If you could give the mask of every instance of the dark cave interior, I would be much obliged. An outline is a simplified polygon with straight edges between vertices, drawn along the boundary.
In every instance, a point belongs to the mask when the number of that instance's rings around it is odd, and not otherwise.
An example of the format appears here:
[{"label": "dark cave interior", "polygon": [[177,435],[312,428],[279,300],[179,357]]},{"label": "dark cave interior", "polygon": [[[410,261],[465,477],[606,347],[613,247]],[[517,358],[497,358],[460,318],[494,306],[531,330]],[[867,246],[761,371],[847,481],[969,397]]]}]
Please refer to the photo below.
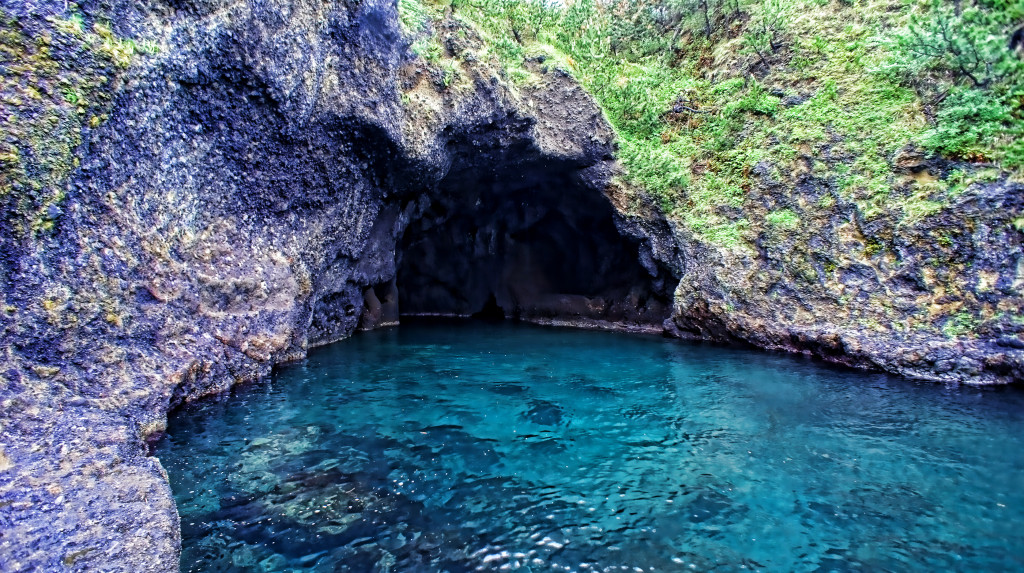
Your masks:
[{"label": "dark cave interior", "polygon": [[615,226],[613,207],[601,191],[586,183],[574,166],[552,161],[533,161],[481,165],[480,161],[453,166],[439,187],[439,193],[421,215],[410,222],[398,244],[397,287],[401,315],[475,316],[493,319],[553,320],[584,323],[597,321],[636,325],[659,325],[669,314],[671,292],[665,292],[665,280],[652,274],[639,263],[638,243],[622,235]]}]

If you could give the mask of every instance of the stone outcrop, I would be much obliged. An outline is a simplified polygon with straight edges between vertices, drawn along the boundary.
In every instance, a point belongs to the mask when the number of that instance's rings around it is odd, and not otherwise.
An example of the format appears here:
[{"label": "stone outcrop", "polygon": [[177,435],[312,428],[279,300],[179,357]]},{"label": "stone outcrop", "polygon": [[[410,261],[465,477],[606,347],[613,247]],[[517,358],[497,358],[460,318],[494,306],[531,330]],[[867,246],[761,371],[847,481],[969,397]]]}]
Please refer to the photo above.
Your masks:
[{"label": "stone outcrop", "polygon": [[[629,233],[650,237],[653,253],[667,263],[677,281],[672,318],[666,324],[666,334],[686,339],[748,344],[757,347],[811,355],[842,365],[891,372],[921,380],[975,384],[1020,382],[1024,377],[1024,270],[1024,185],[1003,179],[967,187],[950,204],[919,218],[909,218],[896,207],[866,214],[855,202],[842,198],[835,181],[797,173],[794,183],[774,180],[769,165],[762,165],[754,175],[743,215],[754,222],[744,235],[749,242],[738,248],[715,247],[695,238],[682,226],[660,219],[653,211],[625,216]],[[920,171],[935,177],[955,169],[969,169],[973,166],[928,159],[919,165]],[[792,224],[773,223],[771,214],[782,211],[790,215]],[[622,206],[629,201],[629,190],[618,189],[616,202]],[[893,203],[909,190],[898,185],[893,190]]]}]

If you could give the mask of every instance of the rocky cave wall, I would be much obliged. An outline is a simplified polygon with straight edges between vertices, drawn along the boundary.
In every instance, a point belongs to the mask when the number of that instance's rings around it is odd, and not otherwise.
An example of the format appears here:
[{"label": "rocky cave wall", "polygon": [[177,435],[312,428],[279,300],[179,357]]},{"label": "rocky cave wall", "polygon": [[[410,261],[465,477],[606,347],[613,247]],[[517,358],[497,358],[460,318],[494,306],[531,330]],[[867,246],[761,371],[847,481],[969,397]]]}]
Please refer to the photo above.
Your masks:
[{"label": "rocky cave wall", "polygon": [[[639,228],[656,247],[673,244],[676,250],[661,248],[656,256],[671,263],[673,276],[679,277],[668,334],[682,338],[737,343],[810,355],[853,367],[885,371],[936,382],[986,384],[1024,381],[1024,237],[1020,224],[1024,210],[1024,185],[1001,179],[964,189],[950,205],[919,219],[905,218],[898,207],[868,214],[844,194],[837,180],[805,171],[790,176],[796,183],[783,182],[770,164],[762,163],[754,169],[742,212],[751,222],[741,247],[719,247],[698,239],[684,226],[641,211],[629,215],[627,224]],[[897,166],[892,195],[894,201],[910,193],[905,181],[914,177],[936,177],[949,171],[972,169],[969,164],[919,156],[908,166]],[[784,209],[799,215],[800,224],[788,229],[771,224],[769,214]]]}]

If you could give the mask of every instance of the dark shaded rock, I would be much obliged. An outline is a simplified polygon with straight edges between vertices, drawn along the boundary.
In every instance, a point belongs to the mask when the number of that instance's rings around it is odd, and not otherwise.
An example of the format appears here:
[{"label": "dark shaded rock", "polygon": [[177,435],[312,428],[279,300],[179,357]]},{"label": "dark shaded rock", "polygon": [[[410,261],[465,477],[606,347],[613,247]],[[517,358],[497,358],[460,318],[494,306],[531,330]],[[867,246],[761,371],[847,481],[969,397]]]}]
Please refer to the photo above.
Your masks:
[{"label": "dark shaded rock", "polygon": [[800,95],[792,95],[783,97],[781,101],[782,105],[789,107],[801,105],[810,99],[808,96]]},{"label": "dark shaded rock", "polygon": [[1018,336],[1005,336],[1000,338],[996,341],[999,346],[1017,349],[1024,349],[1024,341]]},{"label": "dark shaded rock", "polygon": [[900,173],[918,173],[931,167],[931,163],[926,153],[922,150],[912,145],[908,145],[899,150],[892,158],[891,163],[895,172]]},{"label": "dark shaded rock", "polygon": [[[612,171],[592,168],[610,158],[610,134],[594,104],[579,107],[589,97],[577,86],[556,92],[538,94],[536,103],[546,116],[535,121],[510,115],[448,134],[452,165],[434,193],[429,193],[419,201],[427,204],[421,215],[413,219],[398,245],[399,259],[397,274],[402,315],[500,315],[529,320],[582,320],[657,325],[667,316],[671,294],[664,273],[656,266],[637,263],[640,243],[624,239],[615,226],[616,212],[603,193]],[[579,145],[562,130],[575,124],[584,133],[596,134]],[[537,125],[547,125],[553,141],[533,139]]]},{"label": "dark shaded rock", "polygon": [[487,389],[496,394],[510,396],[523,394],[529,391],[526,386],[514,383],[500,382],[487,386]]}]

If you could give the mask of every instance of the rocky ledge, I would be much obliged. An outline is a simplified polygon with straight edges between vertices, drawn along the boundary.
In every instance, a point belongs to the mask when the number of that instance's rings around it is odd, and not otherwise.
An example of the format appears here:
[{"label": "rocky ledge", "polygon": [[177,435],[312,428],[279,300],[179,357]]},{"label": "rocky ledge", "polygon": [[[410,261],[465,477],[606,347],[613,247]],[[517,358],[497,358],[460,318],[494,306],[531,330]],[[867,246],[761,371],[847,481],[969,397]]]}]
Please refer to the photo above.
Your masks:
[{"label": "rocky ledge", "polygon": [[399,313],[501,316],[541,322],[638,330],[663,329],[671,335],[811,353],[838,362],[951,382],[1011,382],[1023,378],[1021,187],[1001,181],[968,189],[955,207],[909,226],[863,215],[810,173],[795,186],[772,179],[770,168],[752,176],[765,211],[833,200],[825,214],[797,229],[752,229],[748,249],[705,245],[617,180],[614,135],[599,109],[566,71],[535,57],[514,78],[489,57],[475,30],[449,17],[434,31],[459,65],[443,68],[412,55],[393,3],[371,0],[314,2],[218,0],[83,1],[73,13],[60,3],[2,0],[3,115],[11,133],[3,148],[2,319],[4,350],[0,389],[0,571],[177,571],[180,539],[177,515],[165,473],[146,445],[160,433],[173,406],[267,374],[276,363],[303,358],[308,348],[399,320]]}]

